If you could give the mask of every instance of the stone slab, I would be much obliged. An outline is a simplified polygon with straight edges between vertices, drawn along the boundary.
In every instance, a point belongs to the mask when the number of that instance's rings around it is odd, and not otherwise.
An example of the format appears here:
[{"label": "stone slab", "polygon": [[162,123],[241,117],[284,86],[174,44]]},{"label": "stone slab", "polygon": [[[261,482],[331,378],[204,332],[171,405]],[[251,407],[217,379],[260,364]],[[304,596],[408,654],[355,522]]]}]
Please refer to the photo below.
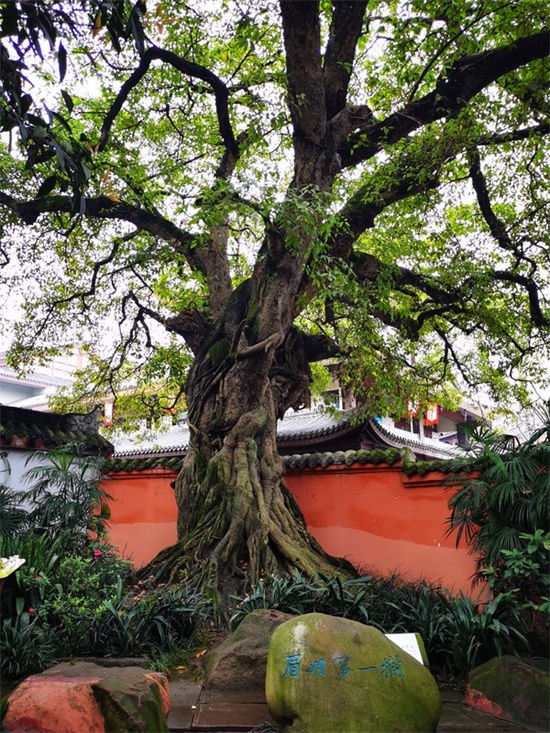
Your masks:
[{"label": "stone slab", "polygon": [[212,690],[207,688],[203,688],[200,698],[201,704],[213,702],[236,703],[248,704],[253,703],[259,703],[266,704],[265,689],[257,688],[253,688],[249,690]]},{"label": "stone slab", "polygon": [[179,679],[170,681],[171,707],[167,720],[168,727],[170,731],[187,731],[191,730],[194,715],[198,707],[201,688],[199,684],[183,679]]},{"label": "stone slab", "polygon": [[267,722],[273,724],[274,722],[265,703],[246,703],[212,702],[199,705],[194,718],[192,726],[192,731],[247,731]]},{"label": "stone slab", "polygon": [[[172,709],[168,718],[168,729],[174,733],[225,733],[243,731],[250,731],[266,722],[272,722],[265,704],[265,697],[256,690],[220,691],[200,690],[200,685],[184,680],[175,680],[170,683],[172,702]],[[463,695],[459,690],[450,687],[441,689],[441,716],[436,733],[532,733],[534,729],[488,715],[467,707],[463,702]]]}]

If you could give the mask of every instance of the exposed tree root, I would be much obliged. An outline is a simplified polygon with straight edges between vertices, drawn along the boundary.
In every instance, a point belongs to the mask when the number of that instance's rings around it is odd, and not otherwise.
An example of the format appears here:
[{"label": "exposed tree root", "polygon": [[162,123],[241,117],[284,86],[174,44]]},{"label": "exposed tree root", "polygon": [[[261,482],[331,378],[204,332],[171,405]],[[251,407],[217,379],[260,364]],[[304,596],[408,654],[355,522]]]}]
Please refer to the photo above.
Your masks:
[{"label": "exposed tree root", "polygon": [[[193,582],[223,593],[238,591],[266,576],[290,573],[296,568],[312,578],[317,574],[351,576],[357,573],[349,562],[329,556],[307,531],[302,513],[283,480],[283,466],[276,447],[276,418],[288,407],[302,402],[310,377],[305,337],[299,337],[291,332],[275,359],[271,349],[257,349],[246,353],[246,359],[231,360],[227,355],[217,362],[212,349],[195,365],[188,385],[190,444],[182,469],[175,483],[175,495],[178,506],[178,544],[163,551],[138,573],[140,578],[149,577],[153,583]],[[237,334],[229,340],[235,344],[241,331],[237,328]]]},{"label": "exposed tree root", "polygon": [[[226,439],[223,449],[212,457],[204,469],[198,452],[190,451],[176,483],[176,495],[181,508],[179,527],[182,537],[175,545],[160,552],[139,574],[141,578],[150,577],[154,583],[171,583],[192,580],[224,592],[235,591],[268,575],[290,573],[296,568],[313,578],[317,574],[351,576],[357,573],[347,560],[330,557],[307,531],[302,513],[282,478],[282,465],[275,448],[265,441],[263,455],[258,459],[258,444],[251,435],[258,426],[246,415],[231,441]],[[204,475],[202,481],[195,480],[198,474]]]}]

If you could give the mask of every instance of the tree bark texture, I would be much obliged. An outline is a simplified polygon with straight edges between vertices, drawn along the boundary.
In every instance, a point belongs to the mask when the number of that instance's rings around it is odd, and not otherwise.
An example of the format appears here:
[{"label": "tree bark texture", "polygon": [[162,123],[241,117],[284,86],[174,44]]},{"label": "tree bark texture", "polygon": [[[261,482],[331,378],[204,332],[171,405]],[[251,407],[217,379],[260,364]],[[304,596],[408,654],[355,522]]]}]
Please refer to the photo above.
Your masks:
[{"label": "tree bark texture", "polygon": [[290,407],[298,408],[308,402],[311,360],[330,354],[331,345],[322,337],[311,337],[292,328],[290,314],[285,321],[286,337],[281,337],[281,316],[274,303],[272,322],[278,324],[274,334],[258,341],[259,306],[252,306],[251,288],[244,284],[228,304],[223,322],[197,357],[186,387],[190,441],[182,469],[174,485],[178,511],[178,544],[160,553],[144,573],[169,582],[199,576],[221,590],[236,590],[246,581],[255,582],[265,575],[289,572],[296,568],[308,575],[352,574],[354,570],[347,561],[329,557],[307,530],[302,513],[284,481],[282,461],[277,451],[276,438],[277,419]]}]

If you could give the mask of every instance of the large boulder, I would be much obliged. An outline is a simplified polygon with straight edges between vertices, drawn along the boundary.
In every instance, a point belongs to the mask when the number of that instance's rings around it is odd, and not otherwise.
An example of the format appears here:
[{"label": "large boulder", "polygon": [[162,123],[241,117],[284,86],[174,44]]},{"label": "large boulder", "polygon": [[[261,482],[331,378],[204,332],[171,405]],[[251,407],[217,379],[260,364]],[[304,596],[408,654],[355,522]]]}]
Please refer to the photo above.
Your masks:
[{"label": "large boulder", "polygon": [[271,715],[289,730],[305,733],[324,733],[383,731],[436,731],[440,709],[439,693],[435,680],[425,667],[374,628],[346,619],[313,613],[293,618],[274,630],[269,649],[266,682],[266,697]]},{"label": "large boulder", "polygon": [[239,690],[264,689],[268,650],[271,636],[275,628],[293,617],[280,611],[269,609],[259,609],[252,612],[246,616],[234,632],[217,647],[209,652],[203,659],[205,678],[204,688],[208,690]]},{"label": "large boulder", "polygon": [[170,706],[168,682],[165,676],[139,667],[104,667],[93,663],[82,661],[57,665],[40,674],[31,676],[22,682],[10,696],[8,709],[4,722],[5,730],[29,733],[59,733],[63,731],[74,733],[110,733],[116,731],[167,731],[166,719]]},{"label": "large boulder", "polygon": [[546,661],[546,668],[517,657],[506,655],[500,658],[496,657],[471,671],[464,701],[469,705],[483,711],[518,723],[536,727],[542,730],[550,730],[550,714],[548,706],[550,699],[550,675]]}]

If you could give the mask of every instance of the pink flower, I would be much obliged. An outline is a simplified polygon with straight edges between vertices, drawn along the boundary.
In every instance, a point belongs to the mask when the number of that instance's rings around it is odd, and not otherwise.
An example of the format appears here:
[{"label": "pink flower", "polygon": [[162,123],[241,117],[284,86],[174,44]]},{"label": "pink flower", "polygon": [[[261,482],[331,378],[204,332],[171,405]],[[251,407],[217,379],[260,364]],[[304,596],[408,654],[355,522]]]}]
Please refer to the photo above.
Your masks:
[{"label": "pink flower", "polygon": [[29,614],[31,614],[35,613],[35,609],[31,607],[28,610]]},{"label": "pink flower", "polygon": [[99,557],[101,554],[101,550],[97,549],[93,552],[95,558]]},{"label": "pink flower", "polygon": [[36,580],[40,580],[42,579],[40,574],[36,575],[35,574],[35,578]]}]

